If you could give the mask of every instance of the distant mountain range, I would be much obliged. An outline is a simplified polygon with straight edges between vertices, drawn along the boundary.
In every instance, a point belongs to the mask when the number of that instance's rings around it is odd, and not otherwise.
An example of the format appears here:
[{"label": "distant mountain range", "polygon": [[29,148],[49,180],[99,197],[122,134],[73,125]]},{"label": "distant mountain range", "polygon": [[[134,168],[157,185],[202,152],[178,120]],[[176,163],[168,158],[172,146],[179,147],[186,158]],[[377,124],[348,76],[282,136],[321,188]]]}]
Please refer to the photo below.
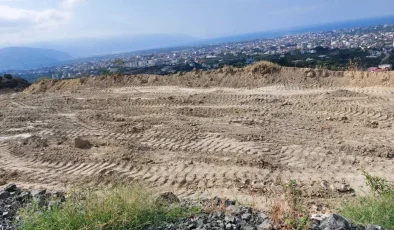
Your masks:
[{"label": "distant mountain range", "polygon": [[63,50],[69,53],[73,56],[79,58],[101,55],[110,54],[130,52],[138,50],[143,50],[179,46],[183,44],[189,44],[198,40],[199,39],[193,37],[180,35],[154,34],[148,35],[138,35],[132,36],[128,35],[124,36],[119,36],[96,38],[84,38],[76,40],[58,41],[34,44],[34,47],[40,47],[58,50]]},{"label": "distant mountain range", "polygon": [[61,61],[72,59],[71,55],[67,53],[49,49],[43,49],[24,47],[10,47],[6,48],[0,49],[0,70],[21,69],[27,69],[36,68],[48,65],[53,65]]}]

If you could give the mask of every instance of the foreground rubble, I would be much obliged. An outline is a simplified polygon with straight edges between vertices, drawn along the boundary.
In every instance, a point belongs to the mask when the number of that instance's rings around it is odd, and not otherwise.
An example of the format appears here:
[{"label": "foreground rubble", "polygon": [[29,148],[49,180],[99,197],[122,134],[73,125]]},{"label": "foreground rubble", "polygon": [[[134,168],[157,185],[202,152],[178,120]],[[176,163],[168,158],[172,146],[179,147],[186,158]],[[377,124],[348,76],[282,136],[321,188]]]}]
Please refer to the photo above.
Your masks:
[{"label": "foreground rubble", "polygon": [[[176,203],[186,208],[201,207],[202,212],[188,218],[180,218],[174,222],[168,223],[164,223],[160,226],[155,226],[147,227],[148,230],[179,230],[184,229],[188,230],[192,229],[203,230],[263,230],[282,229],[287,227],[285,225],[275,224],[271,218],[266,213],[254,210],[252,208],[243,206],[234,201],[217,198],[197,202],[190,200],[181,200],[171,193],[165,193],[164,199],[168,201],[167,206]],[[52,193],[48,193],[44,190],[29,191],[20,189],[15,184],[9,184],[4,190],[0,191],[0,229],[5,230],[17,229],[21,226],[23,221],[18,215],[18,210],[22,207],[32,205],[34,202],[41,206],[49,209],[54,206],[59,206],[61,203],[66,201],[66,197],[62,192]],[[333,230],[337,229],[346,230],[385,230],[382,227],[373,225],[363,226],[353,224],[346,219],[338,215],[335,214],[331,215],[312,215],[309,229],[314,230]]]}]

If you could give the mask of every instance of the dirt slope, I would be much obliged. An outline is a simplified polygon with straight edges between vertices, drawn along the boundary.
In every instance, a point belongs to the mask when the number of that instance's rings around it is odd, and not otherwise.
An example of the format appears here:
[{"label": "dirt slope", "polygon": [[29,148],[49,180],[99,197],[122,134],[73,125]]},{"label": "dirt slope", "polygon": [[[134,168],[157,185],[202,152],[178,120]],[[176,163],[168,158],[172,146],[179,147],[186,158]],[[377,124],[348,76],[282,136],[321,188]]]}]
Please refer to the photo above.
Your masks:
[{"label": "dirt slope", "polygon": [[347,86],[361,87],[374,86],[394,86],[394,72],[383,72],[378,73],[366,72],[353,72],[349,71],[341,72],[322,70],[296,68],[280,67],[268,62],[261,62],[256,64],[242,68],[225,67],[220,69],[209,71],[201,71],[197,70],[185,73],[179,73],[167,76],[149,75],[121,76],[106,76],[77,79],[63,80],[47,80],[34,84],[24,91],[30,93],[47,92],[56,92],[73,91],[85,88],[102,88],[119,86],[167,86],[174,85],[188,87],[225,87],[238,88],[242,87],[255,88],[278,84],[290,85],[302,87],[324,87]]},{"label": "dirt slope", "polygon": [[[102,77],[59,81],[45,81],[33,85],[23,93],[0,95],[0,174],[4,181],[17,183],[28,188],[40,187],[57,189],[75,185],[90,185],[107,184],[117,180],[124,182],[139,181],[154,187],[173,192],[182,197],[223,196],[234,198],[266,208],[278,199],[282,193],[282,185],[292,179],[297,180],[311,209],[323,210],[333,208],[337,202],[355,195],[362,195],[366,190],[362,169],[392,181],[394,150],[394,103],[391,73],[331,72],[277,67],[265,62],[242,69],[226,68],[209,72],[196,72],[167,76]],[[90,149],[75,148],[74,139],[79,137],[92,143]]]}]

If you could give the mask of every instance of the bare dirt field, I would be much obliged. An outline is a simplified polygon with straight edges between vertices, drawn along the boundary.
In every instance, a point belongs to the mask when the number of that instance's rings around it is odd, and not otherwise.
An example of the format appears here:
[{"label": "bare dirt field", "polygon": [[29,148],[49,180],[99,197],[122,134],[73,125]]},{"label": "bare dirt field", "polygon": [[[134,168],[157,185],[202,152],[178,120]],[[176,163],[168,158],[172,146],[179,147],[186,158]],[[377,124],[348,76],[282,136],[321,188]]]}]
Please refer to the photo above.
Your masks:
[{"label": "bare dirt field", "polygon": [[[137,76],[132,81],[114,77],[39,83],[20,93],[0,95],[0,185],[12,182],[26,188],[66,189],[72,186],[95,186],[116,181],[128,182],[137,181],[162,190],[171,191],[180,196],[193,198],[217,196],[234,198],[266,209],[282,195],[282,185],[291,180],[296,180],[303,192],[303,196],[312,209],[332,209],[340,200],[367,192],[362,171],[394,181],[394,131],[394,89],[390,82],[393,78],[390,74],[374,75],[326,72],[310,74],[310,70],[297,70],[288,68],[266,72],[258,70],[221,70],[217,72],[181,74],[174,76]],[[90,141],[90,149],[75,148],[75,137]]]}]

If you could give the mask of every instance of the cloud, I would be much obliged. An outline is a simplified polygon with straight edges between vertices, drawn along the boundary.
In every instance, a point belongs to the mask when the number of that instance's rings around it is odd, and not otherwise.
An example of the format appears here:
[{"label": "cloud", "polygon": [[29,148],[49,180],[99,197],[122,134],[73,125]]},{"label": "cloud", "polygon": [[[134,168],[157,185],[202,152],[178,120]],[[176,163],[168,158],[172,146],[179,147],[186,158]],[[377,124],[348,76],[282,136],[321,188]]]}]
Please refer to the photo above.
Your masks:
[{"label": "cloud", "polygon": [[31,27],[31,26],[38,27],[44,27],[58,24],[65,21],[69,20],[71,16],[70,12],[54,9],[35,10],[29,9],[14,8],[9,6],[4,5],[0,5],[0,25],[2,30],[7,29],[17,29]]},{"label": "cloud", "polygon": [[318,10],[322,9],[324,7],[321,5],[314,5],[310,6],[300,6],[285,8],[280,9],[272,11],[268,14],[275,15],[284,15],[282,16],[291,15],[296,15],[305,14]]},{"label": "cloud", "polygon": [[85,1],[86,0],[62,0],[61,5],[62,8],[67,9],[71,9],[76,7],[77,6],[81,3]]}]

